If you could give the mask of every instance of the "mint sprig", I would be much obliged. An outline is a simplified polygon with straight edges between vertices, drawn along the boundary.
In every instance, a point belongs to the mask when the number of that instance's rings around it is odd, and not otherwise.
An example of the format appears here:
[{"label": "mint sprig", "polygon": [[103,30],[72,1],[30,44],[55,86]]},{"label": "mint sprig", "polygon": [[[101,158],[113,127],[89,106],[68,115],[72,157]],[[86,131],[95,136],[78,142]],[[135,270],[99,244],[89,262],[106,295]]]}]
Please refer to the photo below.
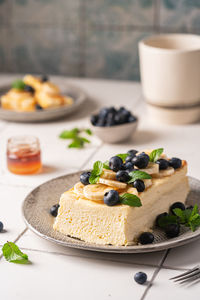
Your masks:
[{"label": "mint sprig", "polygon": [[100,161],[96,161],[93,166],[89,180],[90,184],[94,184],[98,182],[99,179],[101,174],[102,174],[103,170],[103,163]]},{"label": "mint sprig", "polygon": [[26,85],[23,80],[20,80],[18,79],[14,81],[11,86],[12,86],[12,88],[20,90],[24,90],[24,89]]},{"label": "mint sprig", "polygon": [[116,156],[120,157],[122,160],[124,162],[126,158],[127,158],[129,154],[125,153],[126,154],[117,154]]},{"label": "mint sprig", "polygon": [[83,148],[85,144],[86,143],[90,143],[90,141],[86,138],[80,135],[84,132],[88,134],[88,135],[92,135],[92,131],[89,129],[82,129],[74,128],[71,130],[64,130],[59,136],[59,138],[64,139],[71,139],[72,141],[68,146],[68,148]]},{"label": "mint sprig", "polygon": [[158,221],[158,225],[162,228],[163,226],[163,229],[166,225],[173,224],[181,224],[185,226],[190,228],[193,232],[194,231],[200,226],[200,217],[199,210],[197,205],[195,205],[193,209],[189,209],[182,210],[179,208],[172,209],[175,215],[170,215],[161,217]]},{"label": "mint sprig", "polygon": [[150,162],[156,162],[160,157],[164,150],[163,148],[159,148],[154,150],[150,153],[149,158]]},{"label": "mint sprig", "polygon": [[133,194],[128,193],[124,193],[124,194],[120,196],[120,203],[126,205],[128,205],[134,207],[138,207],[142,206],[142,204],[140,198]]},{"label": "mint sprig", "polygon": [[149,179],[153,178],[147,173],[139,170],[135,170],[137,171],[133,171],[129,173],[130,179],[128,182],[129,183],[131,183],[138,179]]},{"label": "mint sprig", "polygon": [[109,161],[107,159],[103,164],[103,168],[106,169],[110,169],[109,165]]},{"label": "mint sprig", "polygon": [[16,263],[21,264],[27,264],[31,262],[28,259],[28,255],[22,252],[19,248],[15,243],[11,242],[8,241],[8,242],[4,244],[2,249],[3,255],[8,262]]}]

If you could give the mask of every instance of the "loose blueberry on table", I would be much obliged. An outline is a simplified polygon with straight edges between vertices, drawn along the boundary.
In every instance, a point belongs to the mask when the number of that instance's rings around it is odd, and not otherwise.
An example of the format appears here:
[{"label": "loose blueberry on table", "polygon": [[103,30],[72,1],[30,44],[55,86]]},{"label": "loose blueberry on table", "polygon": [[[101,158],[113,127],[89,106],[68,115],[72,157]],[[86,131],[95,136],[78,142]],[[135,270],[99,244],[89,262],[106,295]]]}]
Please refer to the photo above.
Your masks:
[{"label": "loose blueberry on table", "polygon": [[134,279],[138,284],[143,284],[147,281],[147,277],[146,273],[143,272],[139,272],[135,274]]},{"label": "loose blueberry on table", "polygon": [[124,107],[119,107],[121,108],[117,109],[113,107],[108,108],[104,107],[105,108],[102,108],[98,114],[94,115],[92,115],[90,120],[93,126],[94,125],[95,126],[106,127],[124,124],[129,123],[136,122],[137,118],[128,110]]},{"label": "loose blueberry on table", "polygon": [[4,227],[3,223],[0,221],[0,232],[2,232]]}]

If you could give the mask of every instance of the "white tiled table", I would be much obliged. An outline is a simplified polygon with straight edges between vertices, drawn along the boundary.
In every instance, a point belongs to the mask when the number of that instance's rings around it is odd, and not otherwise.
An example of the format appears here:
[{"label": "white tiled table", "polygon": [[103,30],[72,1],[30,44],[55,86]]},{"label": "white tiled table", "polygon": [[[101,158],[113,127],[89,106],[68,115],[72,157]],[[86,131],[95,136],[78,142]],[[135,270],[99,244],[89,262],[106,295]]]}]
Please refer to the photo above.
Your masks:
[{"label": "white tiled table", "polygon": [[[4,224],[6,232],[0,234],[0,248],[7,240],[17,242],[21,249],[28,254],[32,265],[19,265],[6,262],[2,256],[0,260],[0,296],[2,300],[68,299],[99,300],[112,299],[116,300],[127,299],[175,299],[185,299],[195,297],[200,290],[200,284],[190,289],[183,288],[167,280],[182,270],[188,269],[200,262],[200,241],[172,250],[146,254],[126,255],[98,253],[61,247],[41,239],[26,228],[21,215],[21,205],[24,198],[35,186],[54,177],[86,168],[91,167],[94,161],[98,159],[103,160],[118,152],[122,153],[132,148],[139,149],[163,147],[167,153],[186,159],[189,164],[189,175],[199,178],[199,150],[200,142],[199,137],[200,125],[176,126],[159,125],[148,120],[141,94],[141,89],[139,83],[97,80],[67,79],[57,77],[53,79],[58,82],[67,82],[79,85],[87,92],[89,100],[83,108],[76,114],[71,116],[67,119],[56,122],[40,124],[23,124],[0,122],[0,219]],[[66,141],[58,140],[58,134],[64,129],[83,126],[88,126],[88,115],[97,108],[106,105],[125,105],[141,117],[138,131],[132,140],[125,144],[111,145],[104,144],[95,137],[91,137],[92,143],[88,147],[82,150],[71,150],[66,148]],[[41,174],[29,176],[19,176],[9,173],[6,167],[5,153],[7,137],[17,134],[33,134],[38,136],[41,142],[44,170]],[[147,273],[149,281],[146,285],[140,286],[133,281],[134,274],[138,271],[143,271]],[[0,85],[10,81],[14,77],[0,75]]]}]

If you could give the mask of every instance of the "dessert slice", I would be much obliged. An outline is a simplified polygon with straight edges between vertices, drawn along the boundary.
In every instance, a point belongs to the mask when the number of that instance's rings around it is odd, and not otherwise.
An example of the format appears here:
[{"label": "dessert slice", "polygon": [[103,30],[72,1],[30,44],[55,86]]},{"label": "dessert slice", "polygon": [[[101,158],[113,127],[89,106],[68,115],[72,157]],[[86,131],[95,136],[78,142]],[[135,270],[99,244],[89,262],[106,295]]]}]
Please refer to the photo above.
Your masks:
[{"label": "dessert slice", "polygon": [[[187,174],[187,165],[186,161],[176,160],[175,161],[161,158],[157,155],[153,160],[150,155],[142,153],[135,155],[132,160],[134,164],[131,172],[129,163],[129,170],[125,169],[126,162],[121,159],[110,158],[109,169],[100,170],[94,166],[92,173],[83,173],[80,178],[81,182],[77,183],[74,187],[62,195],[60,201],[60,206],[57,217],[54,224],[54,229],[69,236],[75,237],[90,243],[100,244],[124,245],[136,244],[141,233],[150,231],[154,225],[156,217],[163,212],[168,212],[171,205],[176,202],[185,202],[189,189]],[[145,172],[145,169],[151,170],[151,175]],[[142,170],[140,172],[140,165]]]}]

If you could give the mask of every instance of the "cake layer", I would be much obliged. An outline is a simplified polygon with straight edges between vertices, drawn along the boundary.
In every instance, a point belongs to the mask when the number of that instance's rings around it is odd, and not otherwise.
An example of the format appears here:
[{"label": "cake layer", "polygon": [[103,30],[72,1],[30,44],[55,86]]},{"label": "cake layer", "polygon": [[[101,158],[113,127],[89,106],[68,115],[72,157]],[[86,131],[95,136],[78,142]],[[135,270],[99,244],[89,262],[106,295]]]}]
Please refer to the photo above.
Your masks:
[{"label": "cake layer", "polygon": [[161,178],[152,179],[152,185],[143,192],[138,195],[142,203],[142,207],[132,207],[122,204],[110,207],[101,202],[97,202],[82,198],[73,192],[73,189],[66,192],[61,196],[60,202],[60,206],[56,220],[53,228],[67,235],[81,239],[90,243],[103,244],[122,245],[135,244],[139,234],[145,231],[149,231],[153,226],[157,215],[163,212],[168,211],[171,204],[175,202],[185,202],[189,190],[188,179],[186,176],[187,168],[186,162],[183,167],[175,171],[173,175]]}]

